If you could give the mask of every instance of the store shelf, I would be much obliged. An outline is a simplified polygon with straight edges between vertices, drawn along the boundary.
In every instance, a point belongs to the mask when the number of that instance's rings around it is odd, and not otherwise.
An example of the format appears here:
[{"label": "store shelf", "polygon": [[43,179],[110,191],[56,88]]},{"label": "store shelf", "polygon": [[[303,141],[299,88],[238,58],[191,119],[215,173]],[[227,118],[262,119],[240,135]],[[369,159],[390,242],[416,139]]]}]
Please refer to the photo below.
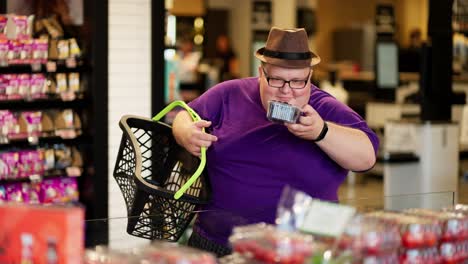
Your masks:
[{"label": "store shelf", "polygon": [[62,138],[58,136],[39,137],[37,142],[31,142],[26,138],[9,140],[9,143],[0,143],[0,150],[3,150],[13,148],[23,148],[41,146],[47,144],[57,144],[62,143],[68,145],[75,145],[93,144],[93,137],[90,135],[80,135],[75,138],[67,139]]},{"label": "store shelf", "polygon": [[0,74],[10,74],[33,73],[43,73],[58,72],[62,73],[73,72],[84,72],[90,70],[90,66],[86,61],[82,60],[68,59],[70,60],[49,60],[47,64],[18,64],[0,65]]},{"label": "store shelf", "polygon": [[48,98],[46,99],[24,100],[10,100],[0,101],[0,110],[12,110],[10,111],[19,110],[34,110],[53,109],[51,108],[58,109],[82,109],[88,107],[90,103],[89,99],[83,98],[76,99],[71,101],[64,101],[59,98]]},{"label": "store shelf", "polygon": [[36,175],[28,177],[23,178],[9,179],[0,179],[0,185],[13,183],[30,182],[39,182],[46,179],[53,178],[58,178],[62,177],[64,178],[69,177],[67,174],[66,170],[62,169],[55,169],[53,170],[47,171],[42,175]]}]

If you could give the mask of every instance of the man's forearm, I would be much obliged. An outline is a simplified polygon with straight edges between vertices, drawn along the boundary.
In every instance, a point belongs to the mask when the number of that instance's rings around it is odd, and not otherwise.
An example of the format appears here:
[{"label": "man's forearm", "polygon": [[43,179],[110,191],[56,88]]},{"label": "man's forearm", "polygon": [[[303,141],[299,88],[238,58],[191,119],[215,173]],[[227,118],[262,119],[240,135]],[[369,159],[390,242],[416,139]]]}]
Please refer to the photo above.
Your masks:
[{"label": "man's forearm", "polygon": [[344,168],[355,171],[363,171],[369,169],[374,165],[376,160],[374,148],[367,134],[359,130],[342,126],[329,122],[327,122],[329,130],[325,138],[316,144],[331,158],[341,166]]}]

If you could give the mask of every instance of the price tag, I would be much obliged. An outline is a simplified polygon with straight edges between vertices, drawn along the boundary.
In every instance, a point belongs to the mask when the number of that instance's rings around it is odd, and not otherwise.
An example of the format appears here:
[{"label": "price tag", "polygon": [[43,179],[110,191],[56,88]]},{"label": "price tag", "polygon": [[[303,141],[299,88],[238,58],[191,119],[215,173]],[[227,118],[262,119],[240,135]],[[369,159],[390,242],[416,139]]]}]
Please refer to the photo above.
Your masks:
[{"label": "price tag", "polygon": [[81,176],[82,173],[81,168],[74,166],[70,166],[72,167],[67,167],[66,170],[67,176],[72,177],[77,177]]},{"label": "price tag", "polygon": [[314,200],[309,207],[306,212],[303,224],[299,228],[301,231],[314,234],[330,236],[335,237],[339,236],[344,230],[347,224],[356,213],[356,209],[352,207],[333,203]]},{"label": "price tag", "polygon": [[42,176],[38,174],[33,174],[29,176],[30,181],[33,182],[38,182],[42,181]]},{"label": "price tag", "polygon": [[31,64],[31,68],[33,72],[40,72],[42,68],[42,64],[37,62]]},{"label": "price tag", "polygon": [[75,58],[73,57],[71,58],[66,59],[66,64],[67,68],[76,68],[77,63]]},{"label": "price tag", "polygon": [[47,72],[56,72],[57,70],[57,66],[55,61],[48,61],[46,65]]}]

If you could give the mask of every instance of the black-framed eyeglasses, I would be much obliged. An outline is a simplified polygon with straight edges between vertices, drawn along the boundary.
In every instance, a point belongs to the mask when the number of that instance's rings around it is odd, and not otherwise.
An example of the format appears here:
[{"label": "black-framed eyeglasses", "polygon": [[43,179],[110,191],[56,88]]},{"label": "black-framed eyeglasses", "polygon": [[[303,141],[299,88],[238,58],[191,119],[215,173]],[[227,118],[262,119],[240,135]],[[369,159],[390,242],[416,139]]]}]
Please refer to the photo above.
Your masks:
[{"label": "black-framed eyeglasses", "polygon": [[264,68],[263,66],[262,68],[263,72],[269,86],[276,88],[283,88],[286,83],[288,83],[289,87],[292,89],[303,89],[307,84],[310,77],[311,71],[309,71],[309,73],[305,80],[290,80],[288,81],[281,79],[269,77]]}]

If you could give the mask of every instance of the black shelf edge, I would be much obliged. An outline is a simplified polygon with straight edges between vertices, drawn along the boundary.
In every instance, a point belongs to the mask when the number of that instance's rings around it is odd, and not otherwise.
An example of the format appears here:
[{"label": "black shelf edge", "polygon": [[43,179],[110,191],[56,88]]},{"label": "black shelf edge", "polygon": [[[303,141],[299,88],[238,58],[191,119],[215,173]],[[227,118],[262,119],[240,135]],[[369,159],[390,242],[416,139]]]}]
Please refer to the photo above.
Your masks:
[{"label": "black shelf edge", "polygon": [[88,107],[89,103],[89,99],[85,98],[79,98],[74,100],[68,101],[64,101],[59,98],[47,98],[45,99],[41,99],[27,100],[21,99],[23,100],[8,100],[0,101],[0,110],[35,110],[58,109],[69,109],[67,108],[76,109],[80,109]]},{"label": "black shelf edge", "polygon": [[8,143],[4,143],[0,144],[0,150],[4,150],[14,148],[31,148],[41,146],[48,144],[57,144],[64,143],[62,144],[77,146],[75,145],[93,144],[93,137],[90,135],[80,135],[75,138],[68,139],[62,138],[58,136],[40,137],[39,138],[37,143],[30,143],[27,138],[21,139],[11,139]]},{"label": "black shelf edge", "polygon": [[86,72],[91,70],[91,66],[86,61],[81,59],[76,59],[76,67],[68,67],[66,60],[49,60],[49,62],[56,62],[56,67],[55,71],[47,71],[47,64],[40,64],[40,69],[36,68],[36,64],[12,64],[0,66],[0,74],[11,74],[32,73],[30,74],[37,73],[55,73],[82,72]]},{"label": "black shelf edge", "polygon": [[[76,177],[68,176],[65,169],[53,169],[55,170],[46,171],[42,176],[41,174],[41,179],[36,182],[41,182],[47,179],[58,178],[77,178],[81,176]],[[24,177],[26,178],[6,179],[0,179],[0,185],[10,184],[19,183],[28,183],[35,182],[37,181],[33,180],[29,177]]]},{"label": "black shelf edge", "polygon": [[420,158],[413,153],[401,152],[393,152],[389,153],[379,154],[377,157],[377,162],[384,163],[412,163],[419,162]]}]

